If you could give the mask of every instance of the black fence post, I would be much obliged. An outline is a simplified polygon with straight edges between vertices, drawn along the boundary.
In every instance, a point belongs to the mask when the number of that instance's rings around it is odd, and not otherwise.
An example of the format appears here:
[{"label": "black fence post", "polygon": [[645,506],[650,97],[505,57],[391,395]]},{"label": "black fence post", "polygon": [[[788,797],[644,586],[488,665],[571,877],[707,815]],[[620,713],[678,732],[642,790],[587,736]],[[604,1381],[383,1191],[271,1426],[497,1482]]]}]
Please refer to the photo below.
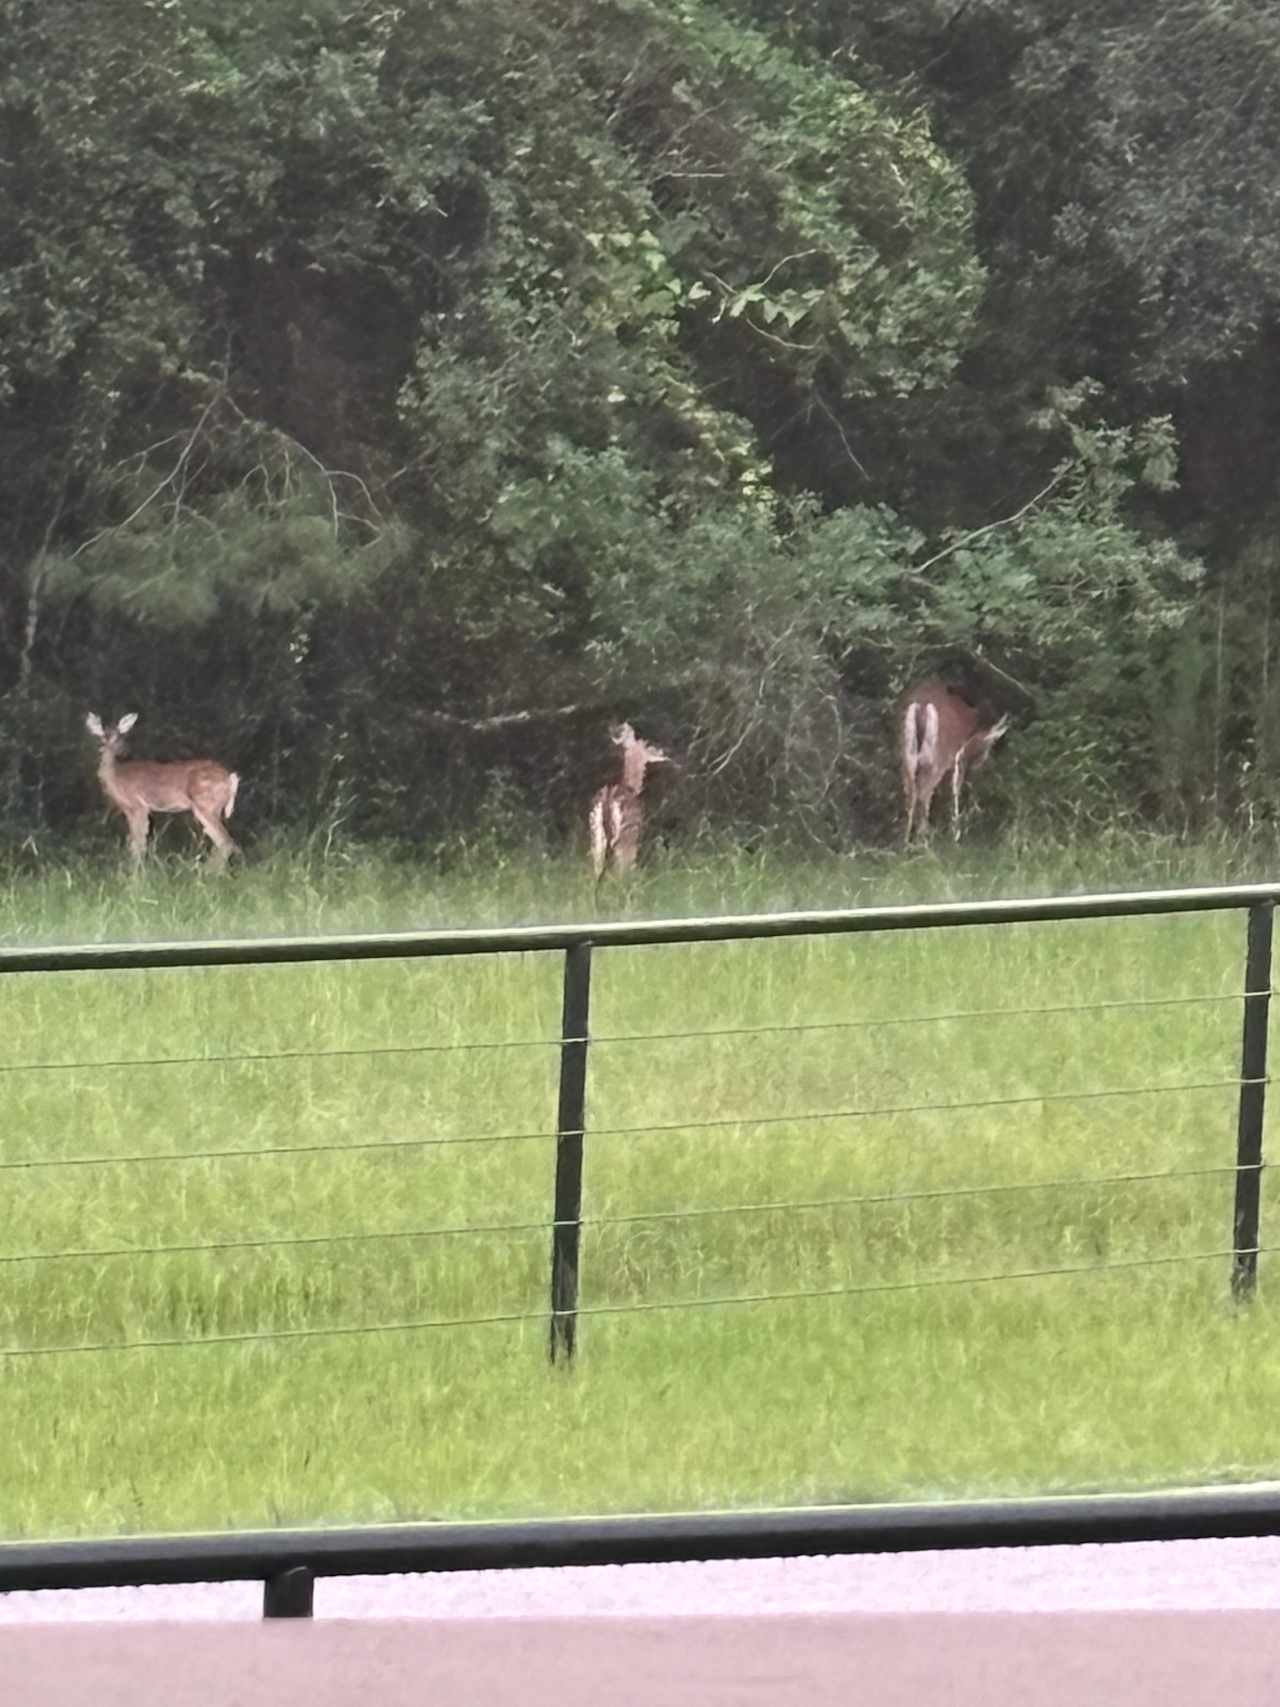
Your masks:
[{"label": "black fence post", "polygon": [[314,1573],[308,1566],[296,1566],[286,1568],[265,1577],[264,1588],[263,1618],[309,1618],[313,1616],[314,1587]]},{"label": "black fence post", "polygon": [[559,1355],[571,1363],[575,1348],[579,1277],[580,1226],[590,992],[591,944],[579,942],[565,951],[552,1254],[549,1356],[553,1364]]},{"label": "black fence post", "polygon": [[1237,1167],[1234,1214],[1232,1293],[1237,1300],[1249,1300],[1256,1290],[1260,1225],[1260,1207],[1272,961],[1273,902],[1254,903],[1249,909],[1237,1140]]}]

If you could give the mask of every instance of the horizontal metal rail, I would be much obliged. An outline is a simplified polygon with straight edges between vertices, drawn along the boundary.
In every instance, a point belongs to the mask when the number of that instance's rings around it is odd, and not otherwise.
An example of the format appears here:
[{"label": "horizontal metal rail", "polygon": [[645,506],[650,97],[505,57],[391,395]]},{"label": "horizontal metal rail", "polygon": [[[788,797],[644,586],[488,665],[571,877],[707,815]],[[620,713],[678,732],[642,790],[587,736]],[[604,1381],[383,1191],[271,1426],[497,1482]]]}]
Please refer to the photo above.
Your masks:
[{"label": "horizontal metal rail", "polygon": [[649,1563],[1254,1536],[1280,1535],[1280,1485],[1267,1485],[1028,1499],[573,1518],[505,1522],[449,1523],[0,1543],[0,1592],[277,1579],[286,1572],[304,1570],[316,1577]]},{"label": "horizontal metal rail", "polygon": [[0,948],[0,974],[319,963],[564,950],[588,944],[596,948],[720,942],[1022,923],[1038,923],[1235,910],[1280,901],[1280,883],[1106,893],[1074,896],[643,921],[622,921],[487,929],[147,943]]}]

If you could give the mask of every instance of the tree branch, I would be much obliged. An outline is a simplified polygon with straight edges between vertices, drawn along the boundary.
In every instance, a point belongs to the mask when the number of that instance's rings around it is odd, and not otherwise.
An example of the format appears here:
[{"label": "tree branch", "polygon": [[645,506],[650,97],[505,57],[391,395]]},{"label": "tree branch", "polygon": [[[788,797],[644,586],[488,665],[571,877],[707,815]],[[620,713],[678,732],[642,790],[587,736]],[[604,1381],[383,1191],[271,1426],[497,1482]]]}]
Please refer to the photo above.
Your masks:
[{"label": "tree branch", "polygon": [[580,716],[609,713],[614,709],[615,701],[611,700],[585,700],[555,707],[522,709],[478,717],[464,717],[437,711],[416,710],[416,719],[430,728],[476,734],[496,733],[503,730],[571,720]]},{"label": "tree branch", "polygon": [[[641,696],[622,693],[583,699],[551,707],[535,707],[470,717],[419,708],[413,714],[418,721],[429,728],[480,735],[572,720],[579,717],[617,715],[621,702]],[[703,669],[696,669],[645,687],[643,698],[649,700],[705,680],[708,672]]]},{"label": "tree branch", "polygon": [[998,528],[1010,525],[1018,521],[1062,483],[1070,469],[1066,466],[1057,472],[1048,484],[1025,503],[1019,510],[1008,516],[989,523],[953,541],[932,557],[910,571],[912,578],[919,578],[929,569],[959,549]]},{"label": "tree branch", "polygon": [[995,664],[979,649],[961,646],[957,649],[981,672],[990,676],[1017,699],[1026,710],[1030,710],[1035,702],[1033,693],[1019,680]]},{"label": "tree branch", "polygon": [[[123,521],[100,530],[81,543],[69,556],[74,560],[105,538],[123,532],[170,486],[176,487],[182,479],[185,467],[200,434],[218,400],[216,393],[205,406],[195,424],[187,435],[181,451],[173,467]],[[170,439],[161,443],[173,442],[183,435],[171,435]]]},{"label": "tree branch", "polygon": [[852,449],[843,425],[815,385],[811,391],[811,396],[835,428],[848,458],[865,480],[869,478],[866,469]]}]

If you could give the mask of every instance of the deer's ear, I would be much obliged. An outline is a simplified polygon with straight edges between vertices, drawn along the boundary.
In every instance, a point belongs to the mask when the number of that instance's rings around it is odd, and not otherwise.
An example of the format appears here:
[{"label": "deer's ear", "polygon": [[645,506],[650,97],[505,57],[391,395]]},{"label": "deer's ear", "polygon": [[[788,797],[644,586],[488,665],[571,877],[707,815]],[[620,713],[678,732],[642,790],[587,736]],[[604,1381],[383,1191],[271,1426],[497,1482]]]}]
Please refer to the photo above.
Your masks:
[{"label": "deer's ear", "polygon": [[118,722],[117,727],[118,731],[122,734],[128,733],[136,723],[138,715],[136,712],[130,712],[121,717]]},{"label": "deer's ear", "polygon": [[104,733],[103,726],[97,713],[89,712],[85,720],[86,726],[90,733],[98,738],[102,738]]}]

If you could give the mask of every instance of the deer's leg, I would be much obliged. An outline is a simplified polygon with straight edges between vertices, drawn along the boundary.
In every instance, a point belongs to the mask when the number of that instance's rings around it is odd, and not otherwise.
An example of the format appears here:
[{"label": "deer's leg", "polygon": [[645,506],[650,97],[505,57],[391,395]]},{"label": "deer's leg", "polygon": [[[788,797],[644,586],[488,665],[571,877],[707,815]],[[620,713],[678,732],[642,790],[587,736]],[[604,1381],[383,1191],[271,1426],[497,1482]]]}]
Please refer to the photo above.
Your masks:
[{"label": "deer's leg", "polygon": [[127,814],[129,849],[132,867],[135,873],[140,871],[144,864],[149,823],[149,813],[145,809],[133,811]]},{"label": "deer's leg", "polygon": [[930,820],[932,800],[937,786],[937,778],[930,778],[918,789],[916,800],[919,822],[919,839],[928,840],[930,835]]},{"label": "deer's leg", "polygon": [[952,792],[952,822],[953,838],[957,843],[960,839],[961,821],[961,796],[966,774],[963,758],[958,756],[953,766],[951,778]]},{"label": "deer's leg", "polygon": [[620,804],[617,815],[616,838],[614,854],[616,866],[621,875],[629,874],[635,866],[644,822],[643,811],[638,800],[634,798]]},{"label": "deer's leg", "polygon": [[635,865],[637,852],[637,838],[632,826],[620,827],[612,850],[614,870],[621,876],[629,875]]},{"label": "deer's leg", "polygon": [[218,813],[193,804],[191,810],[197,822],[214,845],[214,852],[211,858],[211,870],[220,871],[224,869],[231,854],[239,852],[238,846],[223,825]]}]

